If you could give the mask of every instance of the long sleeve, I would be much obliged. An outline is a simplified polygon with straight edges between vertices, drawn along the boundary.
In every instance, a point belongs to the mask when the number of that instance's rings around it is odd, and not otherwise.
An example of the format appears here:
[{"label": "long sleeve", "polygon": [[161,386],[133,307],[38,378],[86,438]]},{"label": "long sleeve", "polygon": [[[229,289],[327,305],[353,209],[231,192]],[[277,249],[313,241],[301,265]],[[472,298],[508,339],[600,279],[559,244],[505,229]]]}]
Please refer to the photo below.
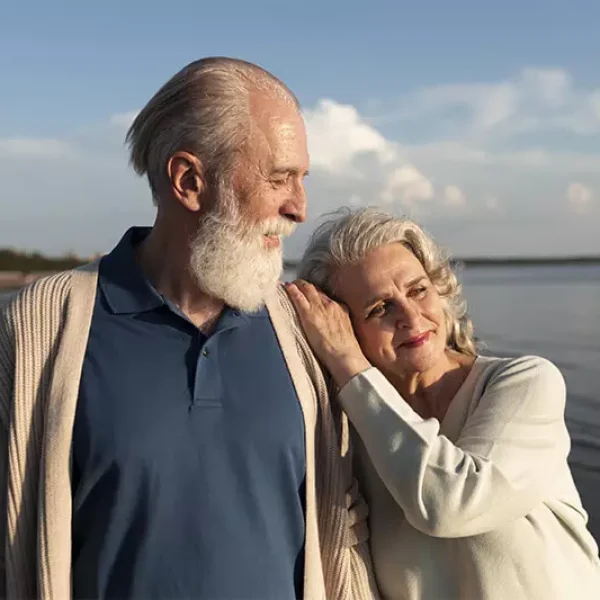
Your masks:
[{"label": "long sleeve", "polygon": [[8,445],[8,431],[14,374],[14,350],[5,326],[3,314],[0,310],[0,598],[6,597],[6,572],[5,563],[7,519],[7,499]]},{"label": "long sleeve", "polygon": [[441,434],[439,421],[432,419],[424,420],[411,408],[378,370],[372,368],[354,377],[339,393],[340,402],[360,436],[379,475],[411,524],[423,533],[438,537],[463,537],[484,533],[527,514],[542,501],[551,483],[556,465],[566,460],[569,444],[564,418],[566,392],[563,376],[552,363],[537,357],[526,357],[505,362],[490,378],[476,408],[468,418],[455,444]]}]

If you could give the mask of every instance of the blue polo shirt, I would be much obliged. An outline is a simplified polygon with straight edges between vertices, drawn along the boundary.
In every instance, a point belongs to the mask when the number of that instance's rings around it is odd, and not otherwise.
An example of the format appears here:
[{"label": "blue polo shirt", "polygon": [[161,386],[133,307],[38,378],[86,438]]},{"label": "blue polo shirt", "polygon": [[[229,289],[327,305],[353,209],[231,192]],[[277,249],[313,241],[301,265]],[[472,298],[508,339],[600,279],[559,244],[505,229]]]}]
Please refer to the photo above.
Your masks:
[{"label": "blue polo shirt", "polygon": [[304,423],[299,402],[266,309],[252,315],[225,309],[210,337],[202,334],[177,308],[161,297],[144,277],[135,260],[133,248],[150,230],[134,227],[100,264],[97,296],[83,368],[73,437],[73,590],[75,598],[165,598],[286,600],[301,597],[304,565],[304,508],[305,462]]}]

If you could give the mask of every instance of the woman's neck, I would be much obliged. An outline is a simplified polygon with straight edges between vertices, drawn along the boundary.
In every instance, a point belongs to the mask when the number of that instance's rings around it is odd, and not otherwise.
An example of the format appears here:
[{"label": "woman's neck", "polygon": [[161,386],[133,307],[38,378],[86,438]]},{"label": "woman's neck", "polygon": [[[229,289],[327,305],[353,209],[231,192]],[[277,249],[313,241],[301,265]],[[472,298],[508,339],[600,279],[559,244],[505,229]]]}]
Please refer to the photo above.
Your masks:
[{"label": "woman's neck", "polygon": [[467,356],[451,351],[447,351],[443,359],[433,369],[420,373],[414,373],[402,377],[396,376],[392,378],[392,382],[405,401],[423,418],[435,418],[441,422],[445,415],[451,402],[467,377],[475,361],[474,357]]}]

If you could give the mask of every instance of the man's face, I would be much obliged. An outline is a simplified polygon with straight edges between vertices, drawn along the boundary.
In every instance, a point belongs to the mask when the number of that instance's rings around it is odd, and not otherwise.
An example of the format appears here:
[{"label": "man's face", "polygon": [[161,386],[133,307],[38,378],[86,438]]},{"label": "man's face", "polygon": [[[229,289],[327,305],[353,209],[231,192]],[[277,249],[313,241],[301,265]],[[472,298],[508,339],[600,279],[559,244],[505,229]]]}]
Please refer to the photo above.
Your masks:
[{"label": "man's face", "polygon": [[[297,223],[305,222],[306,216],[306,196],[304,186],[304,179],[308,173],[309,161],[305,126],[302,117],[295,107],[283,99],[266,97],[257,95],[251,102],[252,124],[248,142],[241,152],[233,170],[232,183],[233,190],[240,203],[240,212],[251,224],[280,219]],[[279,241],[275,238],[265,238],[264,243],[266,248],[279,246]]]},{"label": "man's face", "polygon": [[282,100],[264,100],[255,107],[255,118],[248,143],[241,153],[234,167],[231,183],[216,190],[217,199],[215,208],[201,218],[192,246],[191,269],[199,285],[207,294],[220,299],[232,307],[251,312],[259,309],[274,291],[282,270],[282,238],[292,233],[297,223],[305,221],[306,201],[303,180],[308,170],[308,156],[304,123],[297,111]]}]

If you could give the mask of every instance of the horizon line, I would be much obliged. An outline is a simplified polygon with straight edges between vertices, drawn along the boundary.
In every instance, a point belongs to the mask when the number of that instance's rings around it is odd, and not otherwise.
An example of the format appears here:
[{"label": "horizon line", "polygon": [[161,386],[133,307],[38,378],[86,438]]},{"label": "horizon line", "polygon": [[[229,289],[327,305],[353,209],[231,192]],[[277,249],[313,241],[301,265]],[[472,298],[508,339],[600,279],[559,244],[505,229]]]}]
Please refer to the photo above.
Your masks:
[{"label": "horizon line", "polygon": [[[550,256],[484,256],[462,257],[450,257],[450,262],[468,265],[484,264],[488,265],[493,264],[503,265],[512,264],[546,264],[589,263],[600,263],[600,255],[576,254],[578,255]],[[300,262],[300,259],[284,259],[284,265],[286,268],[291,267],[297,267]]]}]

